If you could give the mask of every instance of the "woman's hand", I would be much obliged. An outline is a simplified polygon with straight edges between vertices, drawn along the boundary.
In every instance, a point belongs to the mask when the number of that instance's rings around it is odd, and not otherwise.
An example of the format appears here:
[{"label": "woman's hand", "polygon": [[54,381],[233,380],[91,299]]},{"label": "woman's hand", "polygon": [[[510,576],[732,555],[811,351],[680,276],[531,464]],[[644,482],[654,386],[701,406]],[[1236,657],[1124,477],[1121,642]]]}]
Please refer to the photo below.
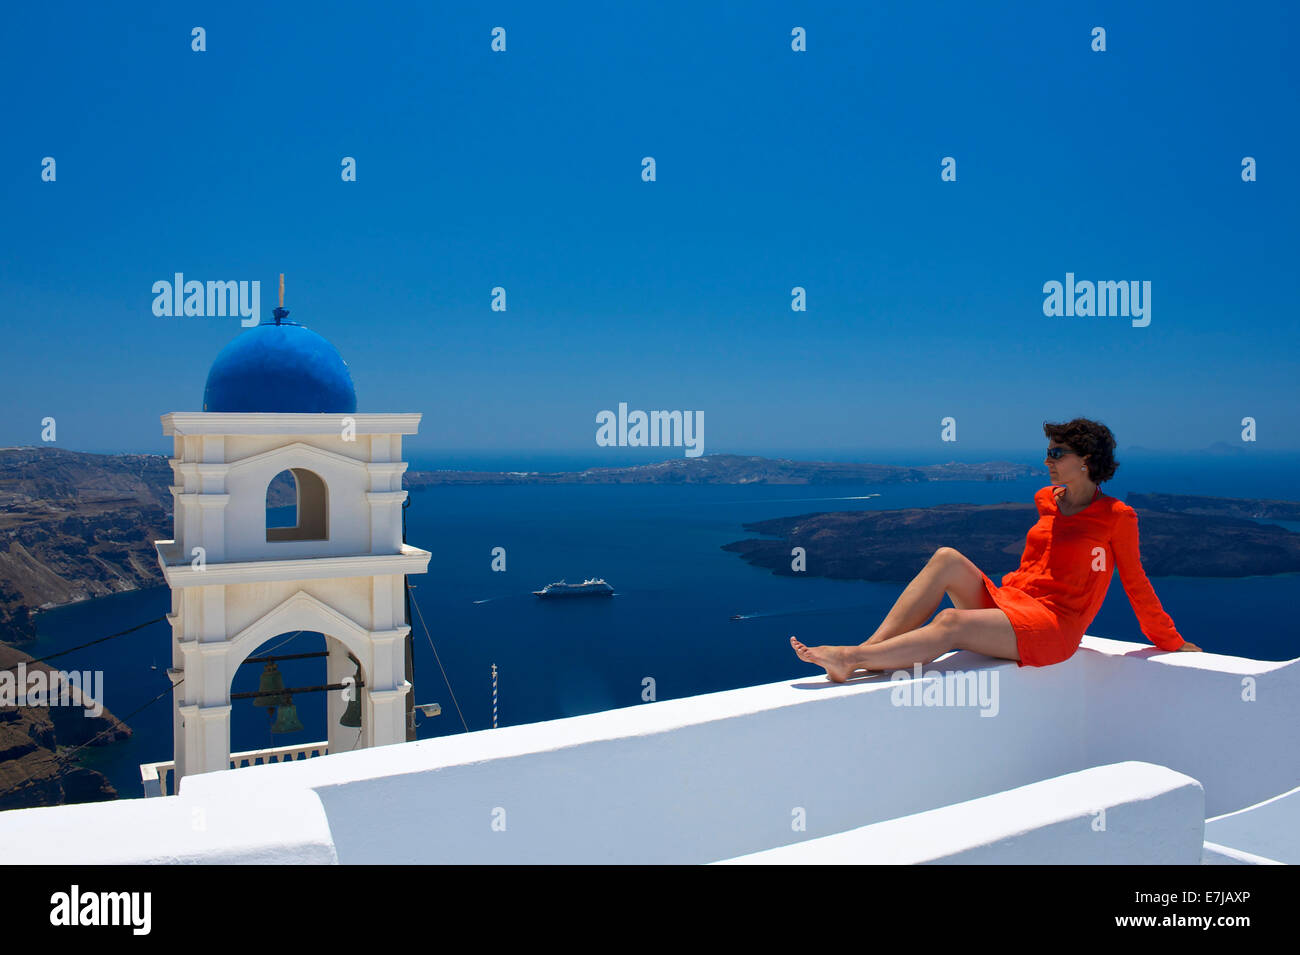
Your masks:
[{"label": "woman's hand", "polygon": [[1188,651],[1203,652],[1201,648],[1190,642],[1186,642],[1177,649],[1180,651]]}]

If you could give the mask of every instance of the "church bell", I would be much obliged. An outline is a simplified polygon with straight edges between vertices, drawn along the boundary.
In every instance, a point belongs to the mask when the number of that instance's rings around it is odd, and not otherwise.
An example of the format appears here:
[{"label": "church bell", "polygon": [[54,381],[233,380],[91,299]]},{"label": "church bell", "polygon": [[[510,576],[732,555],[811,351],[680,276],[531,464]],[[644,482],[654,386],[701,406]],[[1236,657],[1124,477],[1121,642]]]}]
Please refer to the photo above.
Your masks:
[{"label": "church bell", "polygon": [[272,661],[267,663],[260,678],[258,696],[254,698],[254,705],[259,707],[272,708],[288,704],[291,700],[284,692],[284,682],[276,663]]},{"label": "church bell", "polygon": [[278,706],[276,712],[276,719],[270,730],[272,734],[284,734],[304,731],[304,727],[298,717],[296,707],[291,701],[291,697],[286,697],[287,702]]},{"label": "church bell", "polygon": [[361,728],[361,709],[359,699],[360,687],[361,683],[359,662],[349,653],[349,657],[357,666],[356,674],[351,689],[351,697],[340,720],[340,725],[349,728]]}]

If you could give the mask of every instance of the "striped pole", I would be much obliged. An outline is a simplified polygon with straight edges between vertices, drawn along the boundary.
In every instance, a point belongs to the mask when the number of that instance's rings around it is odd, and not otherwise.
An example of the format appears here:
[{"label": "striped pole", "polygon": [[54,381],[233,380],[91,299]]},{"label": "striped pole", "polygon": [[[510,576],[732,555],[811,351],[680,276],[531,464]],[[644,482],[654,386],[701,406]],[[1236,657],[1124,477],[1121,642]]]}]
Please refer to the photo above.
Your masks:
[{"label": "striped pole", "polygon": [[497,728],[497,704],[498,698],[497,675],[497,668],[495,662],[492,665],[492,725],[494,729]]}]

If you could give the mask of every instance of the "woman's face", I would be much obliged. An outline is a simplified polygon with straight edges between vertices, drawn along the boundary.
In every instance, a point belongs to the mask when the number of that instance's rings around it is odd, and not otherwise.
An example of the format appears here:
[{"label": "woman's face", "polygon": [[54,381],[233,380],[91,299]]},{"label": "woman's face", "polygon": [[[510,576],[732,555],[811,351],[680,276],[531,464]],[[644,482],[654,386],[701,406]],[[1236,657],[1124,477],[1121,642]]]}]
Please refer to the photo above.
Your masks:
[{"label": "woman's face", "polygon": [[1045,456],[1045,464],[1053,481],[1059,483],[1058,479],[1064,476],[1077,476],[1081,471],[1083,460],[1066,445],[1051,439],[1049,443],[1049,449],[1059,447],[1065,449],[1067,453],[1060,457],[1055,459],[1049,456]]}]

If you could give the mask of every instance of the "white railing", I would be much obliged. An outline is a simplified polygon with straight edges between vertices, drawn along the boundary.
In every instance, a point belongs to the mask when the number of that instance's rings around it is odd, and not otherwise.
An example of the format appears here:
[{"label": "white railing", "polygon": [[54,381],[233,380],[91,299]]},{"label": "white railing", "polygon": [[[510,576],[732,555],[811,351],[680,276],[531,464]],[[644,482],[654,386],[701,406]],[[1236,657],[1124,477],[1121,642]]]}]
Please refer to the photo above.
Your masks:
[{"label": "white railing", "polygon": [[170,780],[174,770],[174,762],[157,762],[140,765],[143,793],[145,798],[169,795]]},{"label": "white railing", "polygon": [[[328,751],[328,742],[320,742],[232,753],[230,757],[230,769],[270,763],[295,761],[325,755]],[[140,764],[142,784],[145,797],[173,795],[172,779],[175,767],[174,761]]]},{"label": "white railing", "polygon": [[310,758],[327,754],[327,741],[243,752],[231,754],[231,768],[240,768],[245,766],[279,762],[286,762]]}]

